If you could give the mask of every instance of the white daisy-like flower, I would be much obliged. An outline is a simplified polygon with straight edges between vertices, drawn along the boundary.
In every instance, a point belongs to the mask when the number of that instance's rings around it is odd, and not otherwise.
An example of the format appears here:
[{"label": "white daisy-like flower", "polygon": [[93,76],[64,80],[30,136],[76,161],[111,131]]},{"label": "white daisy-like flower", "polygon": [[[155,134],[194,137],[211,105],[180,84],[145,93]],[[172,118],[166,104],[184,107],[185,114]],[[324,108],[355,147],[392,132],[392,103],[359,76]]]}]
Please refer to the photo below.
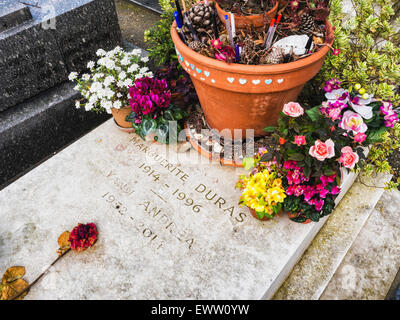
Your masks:
[{"label": "white daisy-like flower", "polygon": [[98,82],[93,82],[93,83],[90,88],[90,92],[95,93],[102,89],[102,83]]},{"label": "white daisy-like flower", "polygon": [[72,81],[76,79],[78,75],[78,73],[76,72],[71,72],[68,77],[70,81]]},{"label": "white daisy-like flower", "polygon": [[75,85],[77,86],[73,86],[75,87],[73,88],[75,91],[79,91],[79,85]]},{"label": "white daisy-like flower", "polygon": [[136,56],[140,55],[141,54],[141,50],[139,49],[134,49],[131,51],[131,55],[132,54]]},{"label": "white daisy-like flower", "polygon": [[126,56],[120,61],[121,65],[125,66],[130,64],[130,60],[128,56]]},{"label": "white daisy-like flower", "polygon": [[133,80],[129,78],[124,81],[124,85],[127,87],[129,87],[133,85]]},{"label": "white daisy-like flower", "polygon": [[147,57],[142,57],[141,60],[142,62],[147,63],[149,60],[149,58]]},{"label": "white daisy-like flower", "polygon": [[118,46],[114,48],[113,51],[114,53],[118,53],[122,51],[122,48],[119,46]]},{"label": "white daisy-like flower", "polygon": [[139,68],[139,65],[135,63],[136,64],[134,64],[129,67],[128,66],[128,70],[126,70],[130,73],[136,72]]},{"label": "white daisy-like flower", "polygon": [[105,97],[106,94],[105,89],[101,88],[103,89],[98,90],[97,93],[98,99],[100,99],[104,97]]},{"label": "white daisy-like flower", "polygon": [[125,87],[124,86],[124,82],[120,80],[117,82],[117,86],[121,88]]},{"label": "white daisy-like flower", "polygon": [[123,70],[121,73],[120,71],[119,78],[120,80],[124,80],[126,78],[126,74]]},{"label": "white daisy-like flower", "polygon": [[112,102],[108,100],[103,100],[105,99],[101,100],[101,106],[106,109],[111,109],[112,107]]},{"label": "white daisy-like flower", "polygon": [[144,77],[144,74],[140,73],[139,73],[135,75],[135,80],[140,79]]},{"label": "white daisy-like flower", "polygon": [[75,101],[75,106],[78,110],[80,107],[80,102],[79,101]]},{"label": "white daisy-like flower", "polygon": [[103,57],[104,58],[101,58],[97,61],[98,65],[105,66],[106,64],[107,59]]},{"label": "white daisy-like flower", "polygon": [[117,109],[120,109],[122,105],[121,101],[118,100],[113,103],[113,107]]},{"label": "white daisy-like flower", "polygon": [[119,92],[115,95],[119,98],[123,97],[121,96],[123,95]]},{"label": "white daisy-like flower", "polygon": [[147,67],[142,67],[141,69],[140,67],[139,73],[145,73],[150,69]]},{"label": "white daisy-like flower", "polygon": [[104,85],[107,87],[116,80],[115,79],[112,75],[110,75],[106,77],[104,81]]},{"label": "white daisy-like flower", "polygon": [[100,78],[103,78],[104,76],[104,74],[102,73],[97,73],[99,74],[95,74],[93,77],[94,80],[96,80]]},{"label": "white daisy-like flower", "polygon": [[112,113],[111,109],[106,109],[106,111],[109,115],[110,114]]},{"label": "white daisy-like flower", "polygon": [[88,74],[84,74],[83,73],[82,78],[84,81],[88,81],[90,79],[90,75]]},{"label": "white daisy-like flower", "polygon": [[144,76],[147,77],[152,78],[153,76],[153,72],[150,71],[150,72],[145,73]]},{"label": "white daisy-like flower", "polygon": [[85,110],[88,111],[90,111],[93,107],[93,105],[89,103],[88,102],[85,106]]},{"label": "white daisy-like flower", "polygon": [[107,59],[105,63],[106,68],[112,70],[115,68],[115,62],[113,60],[109,59]]},{"label": "white daisy-like flower", "polygon": [[92,94],[94,95],[91,95],[89,99],[89,103],[94,104],[98,101],[98,96],[96,94]]},{"label": "white daisy-like flower", "polygon": [[93,61],[89,61],[87,64],[87,68],[91,69],[94,68],[95,64],[95,62]]},{"label": "white daisy-like flower", "polygon": [[109,99],[110,99],[114,96],[115,92],[111,89],[110,88],[106,88],[104,91],[104,96],[105,96]]},{"label": "white daisy-like flower", "polygon": [[97,56],[104,56],[106,54],[105,50],[101,49],[98,49],[96,53]]}]

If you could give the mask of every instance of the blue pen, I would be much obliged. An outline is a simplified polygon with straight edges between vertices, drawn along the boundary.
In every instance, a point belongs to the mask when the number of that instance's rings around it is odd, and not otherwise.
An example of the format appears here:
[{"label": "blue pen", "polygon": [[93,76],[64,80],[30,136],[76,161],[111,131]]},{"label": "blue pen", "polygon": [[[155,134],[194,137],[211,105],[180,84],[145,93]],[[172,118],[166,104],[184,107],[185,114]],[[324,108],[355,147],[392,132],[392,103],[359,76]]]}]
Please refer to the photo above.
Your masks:
[{"label": "blue pen", "polygon": [[234,44],[232,34],[231,27],[229,21],[228,15],[226,15],[224,16],[225,20],[225,23],[229,38],[230,39],[231,47],[234,48]]},{"label": "blue pen", "polygon": [[240,60],[240,58],[239,45],[235,45],[235,52],[236,58],[236,62],[239,62]]},{"label": "blue pen", "polygon": [[175,11],[174,14],[177,25],[178,32],[180,33],[181,37],[183,42],[186,42],[186,39],[182,30],[182,24],[178,11]]}]

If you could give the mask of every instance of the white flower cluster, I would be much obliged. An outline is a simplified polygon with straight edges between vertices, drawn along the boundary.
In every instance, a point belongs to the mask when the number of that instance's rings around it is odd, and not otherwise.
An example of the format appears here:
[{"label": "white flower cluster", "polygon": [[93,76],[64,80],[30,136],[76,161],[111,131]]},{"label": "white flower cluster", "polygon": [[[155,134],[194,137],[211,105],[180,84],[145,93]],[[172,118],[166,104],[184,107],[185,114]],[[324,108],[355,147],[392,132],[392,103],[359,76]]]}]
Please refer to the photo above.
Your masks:
[{"label": "white flower cluster", "polygon": [[77,100],[75,104],[76,108],[84,107],[86,111],[93,110],[104,110],[110,114],[112,108],[119,109],[128,105],[129,95],[129,88],[133,85],[135,80],[145,77],[153,77],[153,73],[144,65],[150,60],[146,57],[141,57],[141,49],[135,49],[130,52],[126,52],[118,46],[114,49],[107,52],[102,49],[98,49],[96,54],[99,58],[97,62],[91,61],[87,62],[87,67],[91,72],[83,74],[79,80],[77,72],[71,72],[69,76],[70,81],[78,82],[74,89],[80,91],[85,99],[85,104]]}]

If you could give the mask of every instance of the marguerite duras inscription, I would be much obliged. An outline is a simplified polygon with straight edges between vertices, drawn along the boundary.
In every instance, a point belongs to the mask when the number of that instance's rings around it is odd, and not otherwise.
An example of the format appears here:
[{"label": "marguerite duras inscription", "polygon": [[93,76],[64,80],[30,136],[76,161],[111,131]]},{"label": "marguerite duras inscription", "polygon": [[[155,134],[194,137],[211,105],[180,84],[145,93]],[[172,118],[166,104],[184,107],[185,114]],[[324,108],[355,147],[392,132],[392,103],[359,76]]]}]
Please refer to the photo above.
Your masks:
[{"label": "marguerite duras inscription", "polygon": [[[134,135],[128,144],[120,144],[116,146],[115,150],[128,155],[129,160],[133,165],[133,170],[137,173],[139,181],[129,181],[118,175],[117,169],[106,169],[105,174],[106,181],[112,188],[101,193],[100,198],[110,205],[116,212],[131,222],[135,231],[143,236],[147,244],[157,249],[167,246],[169,241],[176,241],[190,251],[196,244],[196,238],[193,230],[184,225],[179,219],[174,219],[168,210],[172,210],[170,204],[186,214],[199,215],[205,210],[212,210],[225,215],[237,224],[244,222],[247,216],[246,209],[241,208],[236,204],[229,203],[226,199],[215,191],[217,186],[206,182],[196,181],[184,168],[180,168],[158,153],[156,145],[146,143],[138,136]],[[144,213],[146,217],[151,217],[151,219],[140,219],[138,212]],[[137,194],[146,195],[144,199]]]}]

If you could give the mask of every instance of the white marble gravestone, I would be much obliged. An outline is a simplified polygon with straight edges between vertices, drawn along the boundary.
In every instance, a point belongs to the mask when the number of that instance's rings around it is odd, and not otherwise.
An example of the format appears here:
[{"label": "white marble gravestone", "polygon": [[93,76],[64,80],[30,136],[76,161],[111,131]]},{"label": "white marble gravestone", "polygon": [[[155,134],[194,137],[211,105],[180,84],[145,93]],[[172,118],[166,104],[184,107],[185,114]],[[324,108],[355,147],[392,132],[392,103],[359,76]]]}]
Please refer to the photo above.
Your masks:
[{"label": "white marble gravestone", "polygon": [[110,120],[27,174],[0,192],[0,273],[14,265],[24,265],[27,271],[25,278],[31,283],[57,256],[57,238],[65,230],[70,230],[78,223],[95,222],[99,231],[99,238],[95,246],[82,253],[68,252],[30,292],[25,299],[255,299],[270,298],[285,278],[325,221],[305,225],[291,222],[286,216],[262,223],[251,217],[248,209],[237,206],[240,191],[234,189],[239,170],[210,163],[193,150],[185,154],[175,153],[173,145],[167,149],[162,145],[143,141],[136,135],[118,131]]}]

